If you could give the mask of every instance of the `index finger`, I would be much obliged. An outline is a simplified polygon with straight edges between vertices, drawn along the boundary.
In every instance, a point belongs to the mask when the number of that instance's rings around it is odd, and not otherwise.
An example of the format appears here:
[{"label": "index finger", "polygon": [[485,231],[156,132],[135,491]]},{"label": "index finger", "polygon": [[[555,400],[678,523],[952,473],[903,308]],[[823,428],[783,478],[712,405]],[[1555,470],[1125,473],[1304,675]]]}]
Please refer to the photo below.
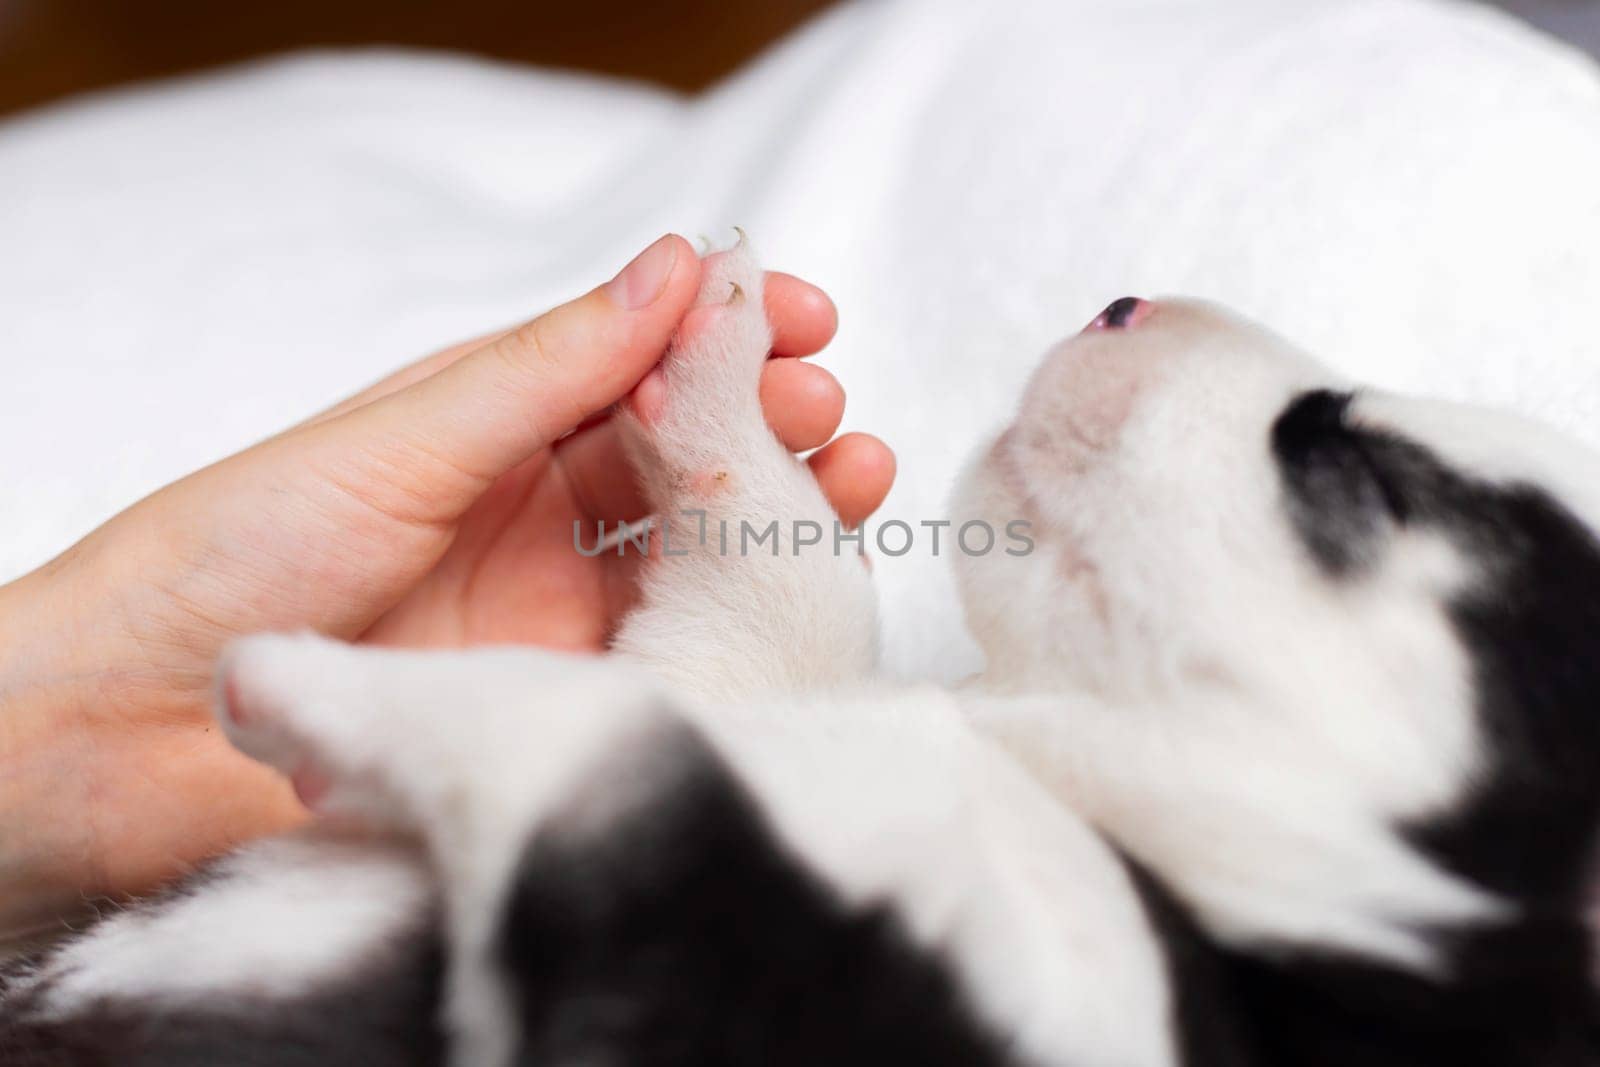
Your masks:
[{"label": "index finger", "polygon": [[[764,302],[773,331],[773,355],[783,357],[806,357],[819,351],[832,339],[837,327],[837,310],[831,299],[820,288],[794,276],[780,272],[768,272],[764,289]],[[497,340],[510,331],[502,329],[437,352],[400,369],[382,380],[305,421],[302,425],[312,425],[333,418],[399,391],[448,367],[466,355]]]}]

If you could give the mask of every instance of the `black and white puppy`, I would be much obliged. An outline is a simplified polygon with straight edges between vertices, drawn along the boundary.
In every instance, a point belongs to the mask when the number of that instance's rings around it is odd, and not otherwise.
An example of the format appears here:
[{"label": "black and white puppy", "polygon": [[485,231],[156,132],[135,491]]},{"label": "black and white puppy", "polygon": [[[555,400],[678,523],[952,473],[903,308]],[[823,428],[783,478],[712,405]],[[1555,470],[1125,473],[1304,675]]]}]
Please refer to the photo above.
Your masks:
[{"label": "black and white puppy", "polygon": [[[11,976],[0,997],[0,1064],[1050,1064],[1066,1067],[1576,1066],[1600,1064],[1600,1034],[1586,916],[1600,805],[1600,464],[1573,444],[1498,414],[1353,390],[1275,337],[1203,304],[1125,301],[1048,355],[1008,430],[976,460],[958,497],[958,521],[1029,522],[1034,551],[962,558],[963,592],[989,671],[957,692],[874,681],[871,581],[857,559],[794,543],[795,520],[833,522],[818,488],[763,427],[755,385],[768,340],[758,271],[744,247],[708,260],[706,290],[666,362],[666,409],[630,432],[652,502],[661,513],[704,512],[713,533],[655,557],[612,657],[591,660],[509,648],[433,655],[355,649],[305,636],[243,641],[221,665],[219,716],[237,746],[291,775],[325,820],[311,832],[241,850],[166,897],[119,913]],[[777,549],[723,553],[714,531],[781,520]]]}]

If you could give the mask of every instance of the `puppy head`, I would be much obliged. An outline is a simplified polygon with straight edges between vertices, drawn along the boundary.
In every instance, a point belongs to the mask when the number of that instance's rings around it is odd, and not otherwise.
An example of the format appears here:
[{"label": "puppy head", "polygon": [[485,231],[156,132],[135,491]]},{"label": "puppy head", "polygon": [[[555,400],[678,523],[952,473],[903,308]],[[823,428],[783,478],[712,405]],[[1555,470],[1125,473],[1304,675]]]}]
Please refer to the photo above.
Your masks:
[{"label": "puppy head", "polygon": [[[1484,703],[1586,705],[1600,686],[1600,461],[1575,444],[1510,416],[1356,390],[1271,333],[1210,306],[1183,301],[1119,302],[1087,330],[1055,347],[1033,378],[1014,423],[974,463],[957,498],[958,521],[1027,519],[1035,549],[1026,556],[963,557],[961,579],[972,627],[989,655],[991,680],[1004,689],[1083,688],[1120,701],[1159,701],[1216,692],[1281,724],[1286,718],[1306,724],[1310,737],[1421,779],[1394,785],[1413,810],[1441,802],[1480,768]],[[1600,740],[1584,727],[1584,760],[1600,757]],[[1413,760],[1378,753],[1384,747],[1419,753]]]},{"label": "puppy head", "polygon": [[958,495],[960,520],[1027,521],[1035,549],[1025,557],[964,557],[961,579],[974,629],[989,655],[991,673],[1048,686],[1061,681],[1114,695],[1145,694],[1249,671],[1264,636],[1291,637],[1306,630],[1305,607],[1322,599],[1321,579],[1285,510],[1283,478],[1272,444],[1273,426],[1299,395],[1331,384],[1327,372],[1274,336],[1210,306],[1180,301],[1138,302],[1129,313],[1121,300],[1087,329],[1053,348],[1032,378],[1014,422],[978,460]]}]

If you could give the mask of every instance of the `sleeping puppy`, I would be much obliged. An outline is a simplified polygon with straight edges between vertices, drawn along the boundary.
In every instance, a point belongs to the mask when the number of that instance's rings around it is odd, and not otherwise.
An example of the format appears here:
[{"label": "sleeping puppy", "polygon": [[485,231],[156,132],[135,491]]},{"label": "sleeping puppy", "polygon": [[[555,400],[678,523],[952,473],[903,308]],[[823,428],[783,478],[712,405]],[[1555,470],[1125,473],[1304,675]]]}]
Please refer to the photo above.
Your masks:
[{"label": "sleeping puppy", "polygon": [[426,654],[351,648],[311,637],[258,637],[235,646],[219,669],[219,719],[237,746],[287,773],[322,819],[311,832],[242,849],[163,898],[122,911],[12,976],[0,997],[0,1064],[1058,1064],[1067,1067],[1600,1065],[1586,905],[1600,810],[1600,472],[1592,456],[1536,427],[1491,413],[1356,390],[1264,331],[1199,303],[1122,301],[1047,356],[1009,427],[966,473],[956,523],[1027,524],[1032,550],[960,557],[965,606],[990,662],[986,675],[953,692],[874,680],[872,586],[855,554],[798,532],[835,527],[822,494],[762,425],[755,384],[768,341],[755,262],[743,246],[708,260],[706,289],[665,363],[664,409],[632,422],[633,450],[658,515],[697,517],[656,542],[640,602],[605,660],[508,649]]}]

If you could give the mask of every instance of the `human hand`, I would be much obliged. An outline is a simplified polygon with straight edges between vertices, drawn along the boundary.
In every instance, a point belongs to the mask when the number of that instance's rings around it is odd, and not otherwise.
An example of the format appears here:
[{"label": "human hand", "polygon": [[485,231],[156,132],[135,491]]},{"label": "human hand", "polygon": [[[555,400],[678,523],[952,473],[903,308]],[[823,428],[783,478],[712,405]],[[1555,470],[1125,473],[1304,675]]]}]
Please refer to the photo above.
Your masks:
[{"label": "human hand", "polygon": [[[287,785],[231,750],[210,726],[211,667],[221,646],[239,633],[308,628],[348,639],[421,646],[523,641],[568,649],[597,649],[630,597],[636,557],[582,556],[573,548],[573,524],[639,518],[645,508],[623,459],[618,427],[603,414],[654,366],[699,289],[700,261],[683,239],[669,236],[653,244],[611,282],[510,332],[433,356],[310,421],[169,486],[124,512],[44,568],[0,590],[0,707],[0,895],[47,910],[78,894],[119,894],[147,889],[234,842],[291,826],[303,816]],[[790,449],[805,450],[826,443],[842,417],[843,393],[828,373],[793,359],[773,359],[760,386],[770,424]],[[811,455],[810,464],[845,523],[859,522],[881,502],[893,477],[893,456],[875,438],[848,434]],[[836,319],[826,295],[796,278],[773,274],[766,288],[776,356],[811,355],[832,336]]]}]

